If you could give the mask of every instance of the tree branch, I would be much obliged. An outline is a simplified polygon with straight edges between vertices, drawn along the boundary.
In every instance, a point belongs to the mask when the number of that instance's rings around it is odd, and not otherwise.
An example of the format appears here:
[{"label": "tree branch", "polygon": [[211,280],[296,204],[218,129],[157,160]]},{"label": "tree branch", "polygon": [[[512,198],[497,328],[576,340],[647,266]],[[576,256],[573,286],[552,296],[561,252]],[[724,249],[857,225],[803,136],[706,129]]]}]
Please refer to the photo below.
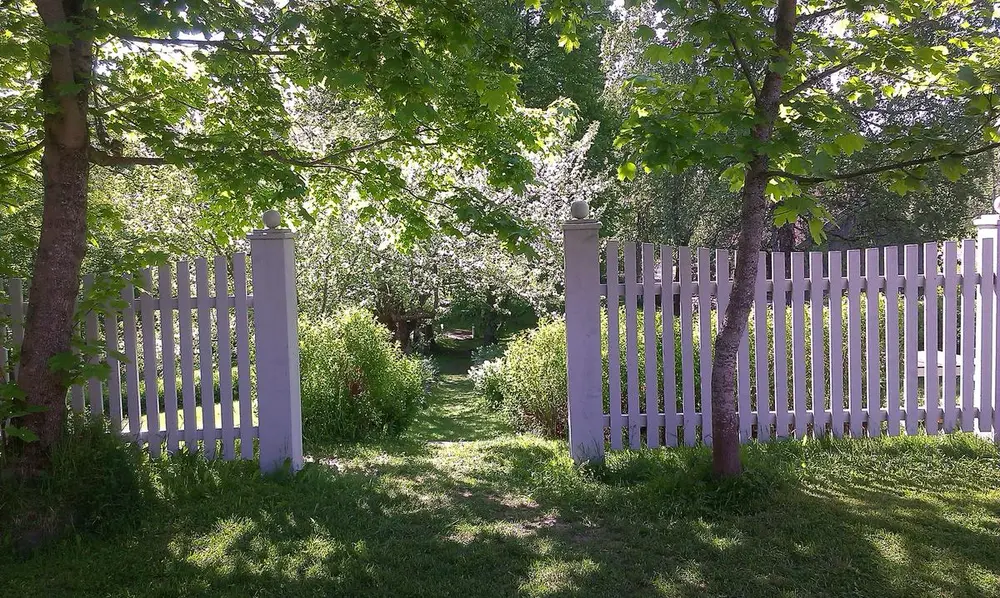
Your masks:
[{"label": "tree branch", "polygon": [[768,171],[767,176],[790,179],[802,183],[812,184],[838,180],[846,180],[893,170],[902,169],[940,161],[947,158],[968,158],[1000,147],[1000,142],[995,142],[967,152],[951,152],[939,155],[931,156],[890,164],[878,166],[846,173],[837,173],[821,177],[794,174],[783,171]]},{"label": "tree branch", "polygon": [[[760,98],[760,93],[757,88],[756,81],[740,49],[737,39],[730,29],[727,26],[726,33],[732,47],[741,70],[748,83],[755,102],[759,102]],[[720,16],[725,14],[722,8],[720,0],[712,0],[717,12]]]},{"label": "tree branch", "polygon": [[5,168],[13,165],[19,162],[26,157],[36,152],[42,148],[44,144],[42,140],[29,147],[6,154],[0,155],[0,168]]},{"label": "tree branch", "polygon": [[799,16],[796,20],[800,25],[841,11],[846,9],[848,5],[844,4],[845,5],[836,5],[807,14]]},{"label": "tree branch", "polygon": [[162,45],[184,45],[217,48],[250,55],[258,55],[263,56],[267,55],[278,56],[288,55],[287,51],[279,50],[263,49],[267,47],[262,44],[256,49],[235,43],[231,40],[205,40],[170,38],[153,38],[133,35],[120,32],[114,35],[124,41],[138,43]]},{"label": "tree branch", "polygon": [[863,57],[866,53],[860,53],[841,63],[833,65],[815,74],[781,95],[780,100],[783,103],[801,92],[814,86],[821,82],[825,79],[854,64]]},{"label": "tree branch", "polygon": [[169,163],[164,157],[124,156],[113,155],[91,146],[88,153],[88,158],[92,164],[103,166],[157,166],[166,165]]}]

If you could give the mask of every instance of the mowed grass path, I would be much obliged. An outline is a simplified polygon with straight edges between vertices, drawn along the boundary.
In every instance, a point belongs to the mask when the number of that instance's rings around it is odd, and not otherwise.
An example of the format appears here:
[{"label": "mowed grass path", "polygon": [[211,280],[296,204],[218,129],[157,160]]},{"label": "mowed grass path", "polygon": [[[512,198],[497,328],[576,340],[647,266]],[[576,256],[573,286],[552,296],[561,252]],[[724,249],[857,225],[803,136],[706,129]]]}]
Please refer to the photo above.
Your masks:
[{"label": "mowed grass path", "polygon": [[492,439],[510,433],[510,429],[498,415],[485,409],[475,392],[467,373],[471,363],[467,353],[454,352],[440,354],[436,359],[440,372],[440,382],[432,389],[425,408],[407,433],[407,438],[415,442],[449,442]]},{"label": "mowed grass path", "polygon": [[[616,453],[603,468],[575,469],[563,443],[507,433],[488,441],[424,443],[415,434],[395,444],[325,449],[296,477],[261,478],[254,463],[211,463],[185,457],[153,464],[158,497],[141,526],[109,537],[71,537],[25,561],[0,561],[0,595],[32,596],[768,596],[1000,596],[1000,454],[993,446],[969,436],[824,443],[778,443],[746,449],[749,476],[736,483],[717,484],[708,480],[709,458],[705,448]],[[437,423],[433,412],[422,420],[422,434],[442,441],[480,426]]]}]

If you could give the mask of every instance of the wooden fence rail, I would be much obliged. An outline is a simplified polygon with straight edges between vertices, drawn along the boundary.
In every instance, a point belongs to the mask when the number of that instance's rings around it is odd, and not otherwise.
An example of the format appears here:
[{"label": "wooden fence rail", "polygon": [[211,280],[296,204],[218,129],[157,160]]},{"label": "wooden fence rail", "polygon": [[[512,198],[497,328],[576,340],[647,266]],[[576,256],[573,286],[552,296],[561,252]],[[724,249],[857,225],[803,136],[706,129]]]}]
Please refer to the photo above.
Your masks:
[{"label": "wooden fence rail", "polygon": [[[741,441],[828,435],[853,437],[962,431],[989,432],[1000,442],[1000,393],[995,378],[1000,365],[1000,338],[997,334],[1000,282],[994,275],[998,262],[995,217],[991,228],[977,240],[827,252],[760,253],[753,308],[738,352],[736,401]],[[712,346],[729,299],[735,255],[727,251],[608,240],[601,254],[596,221],[578,220],[565,223],[567,328],[568,346],[570,432],[571,452],[577,461],[602,457],[603,450],[712,443],[711,400]]]},{"label": "wooden fence rail", "polygon": [[[113,429],[145,447],[153,458],[183,449],[202,452],[206,458],[254,458],[256,440],[262,469],[270,471],[289,461],[294,469],[302,465],[299,399],[297,319],[292,234],[284,229],[265,229],[249,235],[253,265],[248,269],[245,254],[178,262],[144,270],[120,284],[119,302],[80,314],[80,338],[85,341],[88,365],[107,364],[108,376],[94,376],[70,388],[68,403],[75,412],[107,417]],[[0,280],[0,364],[5,382],[17,379],[16,353],[23,339],[27,301],[25,280]],[[84,296],[99,283],[108,283],[87,275],[84,280]],[[255,324],[251,338],[251,316]]]}]

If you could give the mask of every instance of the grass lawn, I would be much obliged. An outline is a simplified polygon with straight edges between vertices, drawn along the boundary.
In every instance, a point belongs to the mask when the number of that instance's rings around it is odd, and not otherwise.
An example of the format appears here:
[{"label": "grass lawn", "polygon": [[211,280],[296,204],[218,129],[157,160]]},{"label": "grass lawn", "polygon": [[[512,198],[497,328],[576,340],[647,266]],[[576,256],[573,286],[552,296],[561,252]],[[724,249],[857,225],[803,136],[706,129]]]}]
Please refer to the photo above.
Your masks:
[{"label": "grass lawn", "polygon": [[[763,596],[1000,596],[1000,454],[992,445],[969,436],[753,446],[746,451],[749,474],[738,482],[716,484],[708,481],[709,454],[703,448],[613,453],[604,467],[574,468],[562,443],[508,433],[492,419],[448,425],[434,411],[473,408],[470,396],[450,401],[442,394],[411,436],[395,444],[317,449],[310,464],[295,477],[261,478],[254,463],[211,463],[184,456],[151,464],[158,492],[142,524],[114,535],[69,537],[24,560],[0,556],[0,596]],[[493,439],[468,442],[422,442],[462,437],[481,423]],[[468,382],[453,379],[461,391]]]},{"label": "grass lawn", "polygon": [[412,427],[407,433],[407,437],[413,441],[446,442],[495,438],[510,432],[509,427],[495,414],[484,409],[474,391],[471,383],[466,375],[470,362],[468,356],[458,353],[444,353],[436,357],[441,376],[439,381],[428,397],[426,409],[420,414]]}]

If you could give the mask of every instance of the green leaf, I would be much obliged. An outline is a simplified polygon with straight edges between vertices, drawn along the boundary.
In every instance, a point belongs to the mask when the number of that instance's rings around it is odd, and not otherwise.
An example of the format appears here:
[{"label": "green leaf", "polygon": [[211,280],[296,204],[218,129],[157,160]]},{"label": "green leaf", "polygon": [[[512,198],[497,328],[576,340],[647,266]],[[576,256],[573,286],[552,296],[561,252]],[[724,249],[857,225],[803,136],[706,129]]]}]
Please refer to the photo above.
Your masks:
[{"label": "green leaf", "polygon": [[837,137],[836,142],[841,149],[843,153],[849,156],[865,147],[866,143],[866,139],[862,136],[855,133],[847,133]]},{"label": "green leaf", "polygon": [[816,244],[820,244],[826,239],[825,224],[823,220],[814,217],[808,219],[810,235]]},{"label": "green leaf", "polygon": [[5,432],[8,437],[17,438],[25,442],[34,442],[38,440],[38,436],[33,431],[12,425],[8,425],[5,429]]},{"label": "green leaf", "polygon": [[496,88],[485,90],[480,99],[481,105],[487,106],[492,112],[498,112],[508,104],[508,96],[503,90]]},{"label": "green leaf", "polygon": [[743,187],[745,179],[745,165],[737,163],[729,167],[721,174],[721,179],[729,182],[729,190],[732,192],[740,191]]},{"label": "green leaf", "polygon": [[667,63],[671,62],[671,49],[665,45],[657,44],[651,44],[643,51],[643,57],[648,60],[655,63]]},{"label": "green leaf", "polygon": [[649,41],[655,38],[656,34],[655,30],[648,26],[644,25],[639,25],[636,30],[636,37],[641,40],[645,41]]},{"label": "green leaf", "polygon": [[940,167],[943,174],[947,178],[952,182],[958,181],[962,176],[968,172],[968,168],[964,164],[962,158],[958,157],[949,157],[940,161]]},{"label": "green leaf", "polygon": [[626,162],[618,167],[617,172],[619,180],[632,180],[635,178],[637,169],[636,170],[636,165],[632,162]]}]

